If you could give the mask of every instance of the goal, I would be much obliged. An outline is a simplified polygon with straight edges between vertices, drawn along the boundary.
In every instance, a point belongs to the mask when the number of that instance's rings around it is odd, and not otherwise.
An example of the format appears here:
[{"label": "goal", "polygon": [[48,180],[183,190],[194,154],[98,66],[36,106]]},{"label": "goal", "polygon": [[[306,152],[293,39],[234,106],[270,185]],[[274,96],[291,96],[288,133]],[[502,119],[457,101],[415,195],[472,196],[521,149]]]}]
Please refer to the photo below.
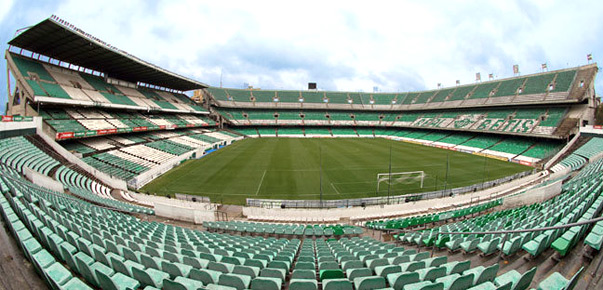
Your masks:
[{"label": "goal", "polygon": [[377,192],[379,192],[381,183],[384,182],[387,184],[391,181],[390,185],[406,184],[410,184],[415,183],[420,181],[420,188],[423,188],[425,174],[424,171],[413,171],[409,172],[384,173],[377,173]]}]

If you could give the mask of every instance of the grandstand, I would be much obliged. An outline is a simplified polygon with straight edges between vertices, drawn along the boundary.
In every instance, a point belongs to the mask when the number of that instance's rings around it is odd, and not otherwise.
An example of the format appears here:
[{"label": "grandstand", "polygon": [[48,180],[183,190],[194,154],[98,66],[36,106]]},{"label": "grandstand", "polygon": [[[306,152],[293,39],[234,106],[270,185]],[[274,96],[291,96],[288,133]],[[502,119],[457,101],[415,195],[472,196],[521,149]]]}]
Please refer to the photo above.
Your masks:
[{"label": "grandstand", "polygon": [[[33,270],[51,289],[294,289],[322,290],[343,289],[601,289],[599,269],[603,239],[603,179],[599,173],[603,165],[603,129],[582,133],[583,125],[593,122],[595,64],[435,90],[383,93],[238,89],[212,87],[145,62],[94,37],[53,16],[15,35],[4,56],[14,84],[0,129],[0,214],[5,230],[13,237],[17,256],[2,263],[11,265],[31,262]],[[462,187],[438,189],[437,178],[434,191],[387,197],[359,193],[363,197],[322,201],[322,182],[319,200],[297,200],[293,193],[280,200],[259,200],[249,193],[246,207],[225,206],[191,192],[173,191],[166,198],[137,190],[170,174],[164,174],[182,163],[193,164],[226,154],[253,155],[268,149],[245,151],[233,143],[245,138],[316,138],[333,138],[354,138],[354,142],[388,141],[430,149],[448,174],[450,156],[479,157],[479,164],[462,165],[487,170],[488,162],[515,166],[511,162],[529,166],[532,170],[487,181]],[[241,178],[224,169],[231,165],[251,172],[257,164],[225,164],[214,164],[218,172],[190,172],[210,175],[224,187],[235,187]],[[194,103],[186,94],[198,89],[204,97],[204,104]],[[339,150],[360,163],[366,152],[349,154]],[[314,169],[292,168],[302,176]],[[267,169],[259,177],[258,196]],[[191,182],[178,175],[175,183]],[[17,280],[12,288],[27,288]],[[454,173],[470,175],[469,168]],[[309,182],[302,177],[294,183]]]}]

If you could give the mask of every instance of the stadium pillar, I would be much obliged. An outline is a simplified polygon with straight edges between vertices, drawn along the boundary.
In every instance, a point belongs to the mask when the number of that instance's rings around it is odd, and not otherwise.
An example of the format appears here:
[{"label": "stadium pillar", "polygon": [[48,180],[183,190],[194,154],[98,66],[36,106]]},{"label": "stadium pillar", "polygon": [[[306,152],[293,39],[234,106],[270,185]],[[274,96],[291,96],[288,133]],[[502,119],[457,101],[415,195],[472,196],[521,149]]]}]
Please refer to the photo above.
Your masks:
[{"label": "stadium pillar", "polygon": [[2,113],[8,115],[9,101],[10,103],[11,98],[11,94],[10,77],[10,73],[8,64],[8,62],[6,66],[7,84],[7,103],[5,108],[5,112]]}]

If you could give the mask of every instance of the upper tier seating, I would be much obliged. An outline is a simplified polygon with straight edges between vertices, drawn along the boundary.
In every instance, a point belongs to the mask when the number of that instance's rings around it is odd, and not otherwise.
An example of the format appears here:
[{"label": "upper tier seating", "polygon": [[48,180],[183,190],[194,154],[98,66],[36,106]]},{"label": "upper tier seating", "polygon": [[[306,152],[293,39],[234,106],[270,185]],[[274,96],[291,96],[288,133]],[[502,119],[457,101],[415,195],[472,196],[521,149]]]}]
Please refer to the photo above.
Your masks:
[{"label": "upper tier seating", "polygon": [[10,56],[21,75],[26,78],[27,83],[33,90],[35,97],[47,97],[65,100],[45,100],[48,102],[65,103],[68,99],[92,105],[109,107],[117,105],[173,111],[176,110],[184,113],[195,112],[207,112],[206,110],[192,102],[187,96],[180,94],[141,88],[136,89],[113,85],[108,83],[101,77],[68,69],[10,53]]},{"label": "upper tier seating", "polygon": [[550,94],[564,93],[562,97],[551,98],[550,101],[570,98],[568,92],[579,70],[593,68],[575,68],[567,70],[548,72],[500,80],[496,80],[475,84],[435,90],[405,93],[364,93],[342,92],[292,91],[266,90],[231,89],[212,87],[207,88],[207,92],[224,107],[240,106],[235,103],[255,103],[255,107],[271,107],[282,104],[287,107],[292,106],[302,108],[306,104],[319,105],[325,107],[335,105],[341,108],[352,106],[356,108],[374,109],[387,107],[405,109],[435,106],[441,106],[453,108],[460,106],[465,107],[483,104],[491,104],[537,102],[544,100]]}]

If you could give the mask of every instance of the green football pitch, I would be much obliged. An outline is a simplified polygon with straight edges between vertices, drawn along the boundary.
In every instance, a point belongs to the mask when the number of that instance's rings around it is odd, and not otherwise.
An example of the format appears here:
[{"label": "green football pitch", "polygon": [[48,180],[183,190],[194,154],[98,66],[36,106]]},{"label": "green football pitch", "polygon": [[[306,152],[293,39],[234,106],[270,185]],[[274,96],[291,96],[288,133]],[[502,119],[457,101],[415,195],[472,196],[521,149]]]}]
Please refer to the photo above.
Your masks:
[{"label": "green football pitch", "polygon": [[[322,187],[323,199],[342,199],[381,196],[396,195],[460,187],[495,179],[532,169],[529,167],[474,155],[403,142],[377,138],[262,138],[241,140],[197,160],[189,160],[146,185],[140,191],[164,195],[179,193],[211,197],[212,202],[231,204],[245,204],[246,198],[291,199],[319,199]],[[423,188],[418,174],[398,175],[378,180],[377,174],[390,172],[391,159],[391,173],[421,171],[425,173]]]}]

